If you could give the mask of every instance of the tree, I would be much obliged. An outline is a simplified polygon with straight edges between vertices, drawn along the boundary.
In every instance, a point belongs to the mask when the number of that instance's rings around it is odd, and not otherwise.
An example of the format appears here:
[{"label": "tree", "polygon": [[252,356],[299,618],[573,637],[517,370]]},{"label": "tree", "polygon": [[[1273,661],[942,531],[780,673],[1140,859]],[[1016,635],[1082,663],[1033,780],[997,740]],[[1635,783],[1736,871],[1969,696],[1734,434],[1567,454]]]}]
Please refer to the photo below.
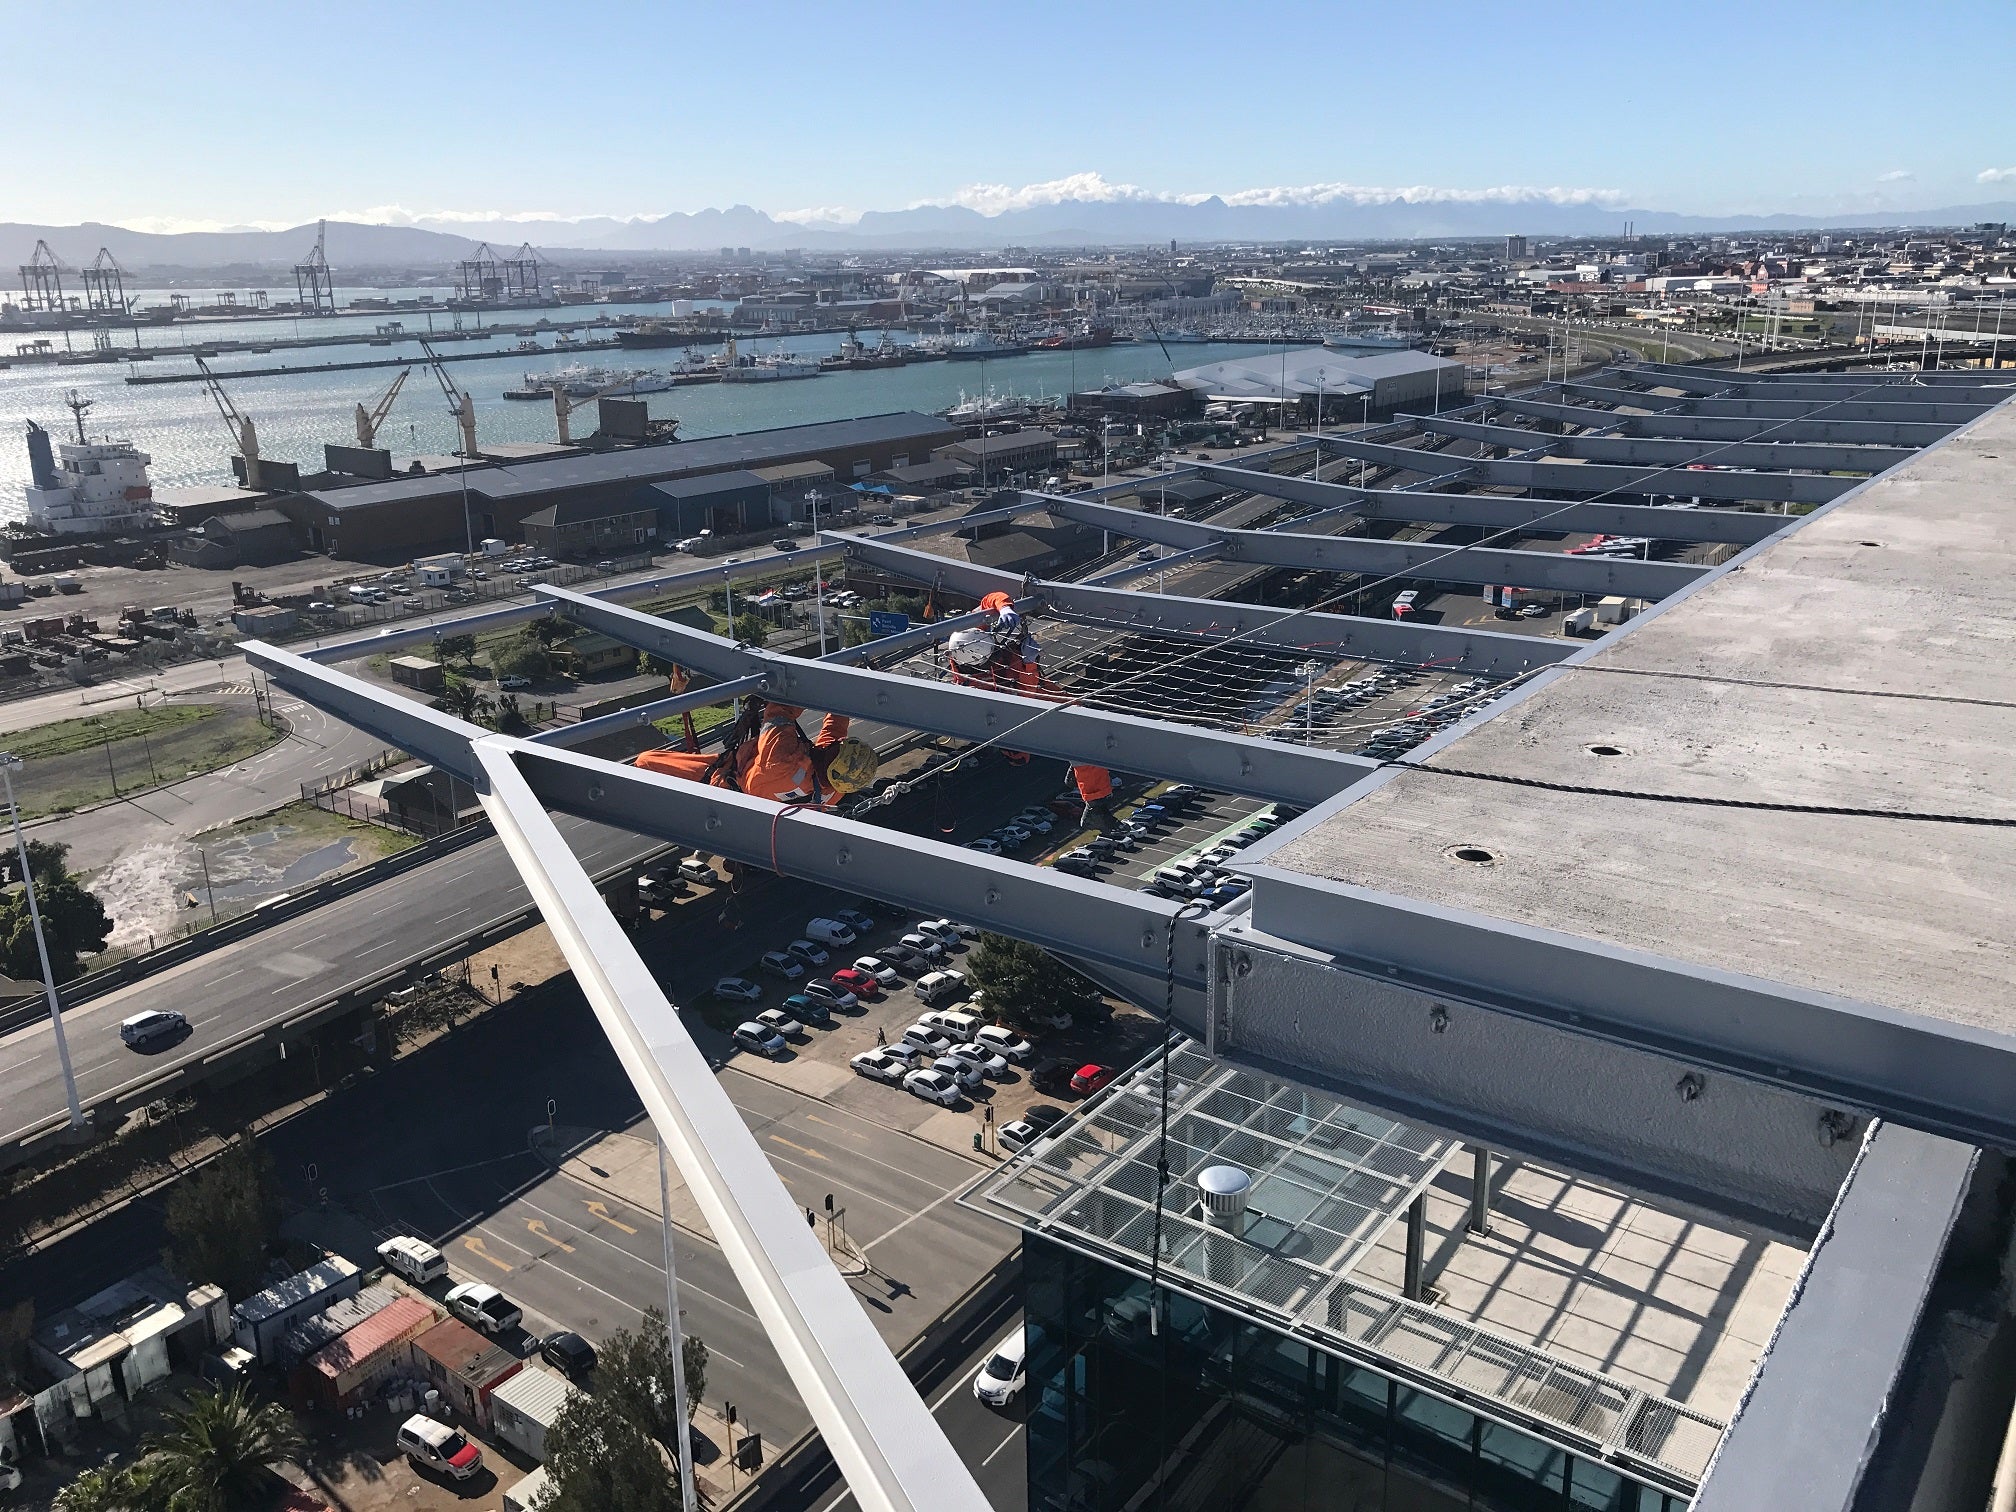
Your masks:
[{"label": "tree", "polygon": [[597,1349],[597,1394],[611,1402],[626,1419],[636,1424],[645,1434],[675,1453],[680,1428],[668,1329],[664,1312],[654,1307],[644,1314],[638,1331],[619,1330]]},{"label": "tree", "polygon": [[245,1296],[259,1289],[270,1247],[278,1232],[281,1203],[270,1157],[247,1135],[241,1135],[220,1157],[203,1170],[177,1184],[168,1199],[164,1223],[171,1241],[166,1256],[171,1267],[192,1280],[220,1284],[230,1296]]},{"label": "tree", "polygon": [[546,1432],[544,1465],[551,1487],[540,1503],[538,1512],[678,1512],[680,1501],[674,1467],[658,1444],[630,1419],[599,1385],[595,1394],[577,1393],[570,1398]]},{"label": "tree", "polygon": [[523,711],[520,701],[515,693],[502,693],[497,700],[495,726],[501,732],[516,733],[529,728],[529,723]]},{"label": "tree", "polygon": [[744,611],[733,619],[731,628],[736,639],[741,643],[758,648],[762,647],[767,639],[770,625],[763,617],[751,611]]},{"label": "tree", "polygon": [[[103,904],[67,871],[68,845],[31,839],[27,847],[52,973],[60,983],[81,974],[83,957],[103,950],[112,924]],[[21,980],[39,980],[42,972],[25,888],[0,897],[0,971]],[[8,883],[18,882],[19,856],[9,852],[0,863],[0,872]]]},{"label": "tree", "polygon": [[155,1471],[170,1490],[170,1512],[249,1512],[271,1500],[273,1468],[302,1454],[307,1444],[292,1414],[278,1403],[256,1401],[240,1386],[230,1390],[193,1394],[184,1408],[170,1412],[165,1430],[146,1439],[147,1456],[141,1463]]},{"label": "tree", "polygon": [[700,1338],[689,1335],[682,1340],[682,1360],[686,1391],[686,1409],[689,1421],[697,1409],[703,1398],[709,1354],[708,1348]]},{"label": "tree", "polygon": [[1096,989],[1081,975],[1039,947],[996,934],[983,934],[966,967],[975,984],[983,990],[986,1008],[1017,1029],[1030,1027],[1040,1015],[1077,1009],[1099,996]]},{"label": "tree", "polygon": [[549,615],[531,623],[524,633],[543,648],[571,638],[575,635],[577,627],[571,623]]},{"label": "tree", "polygon": [[869,626],[862,619],[850,618],[842,621],[840,633],[843,647],[852,647],[864,644],[873,638]]},{"label": "tree", "polygon": [[439,700],[443,710],[466,722],[477,723],[485,721],[493,711],[492,700],[471,682],[457,678],[452,678],[447,681]]},{"label": "tree", "polygon": [[493,650],[490,655],[491,666],[497,674],[521,676],[536,681],[546,677],[551,673],[552,658],[542,643],[528,634],[514,638]]},{"label": "tree", "polygon": [[0,1309],[0,1385],[26,1383],[31,1343],[35,1325],[35,1303],[29,1298],[9,1308]]},{"label": "tree", "polygon": [[472,662],[477,648],[475,636],[468,634],[453,634],[440,637],[436,643],[437,652],[442,662],[460,661],[466,664]]}]

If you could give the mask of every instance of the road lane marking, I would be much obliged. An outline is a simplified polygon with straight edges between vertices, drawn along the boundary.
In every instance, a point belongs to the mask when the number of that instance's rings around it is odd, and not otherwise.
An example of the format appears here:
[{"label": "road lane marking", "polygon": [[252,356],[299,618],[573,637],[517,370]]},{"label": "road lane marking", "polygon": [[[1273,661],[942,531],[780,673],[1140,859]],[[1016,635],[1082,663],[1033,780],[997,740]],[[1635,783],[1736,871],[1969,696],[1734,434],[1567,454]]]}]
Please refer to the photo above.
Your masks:
[{"label": "road lane marking", "polygon": [[995,1449],[981,1463],[983,1468],[989,1464],[1021,1434],[1023,1425],[1017,1424]]},{"label": "road lane marking", "polygon": [[777,1134],[773,1133],[768,1136],[772,1142],[776,1142],[810,1157],[821,1161],[830,1163],[830,1157],[819,1151],[796,1143]]},{"label": "road lane marking", "polygon": [[963,1184],[945,1191],[924,1207],[909,1215],[893,1227],[861,1247],[863,1253],[899,1233],[917,1220],[926,1216],[942,1204],[956,1196],[964,1188]]},{"label": "road lane marking", "polygon": [[584,1199],[584,1205],[602,1221],[628,1234],[634,1235],[638,1233],[637,1229],[613,1217],[607,1205],[599,1201]]},{"label": "road lane marking", "polygon": [[474,1235],[467,1235],[462,1240],[463,1246],[469,1251],[508,1274],[515,1269],[511,1264],[489,1253],[481,1237]]},{"label": "road lane marking", "polygon": [[532,1219],[526,1221],[527,1230],[538,1235],[568,1254],[576,1253],[575,1247],[560,1239],[550,1231],[542,1220]]},{"label": "road lane marking", "polygon": [[[698,1286],[682,1274],[679,1280],[680,1292],[691,1291],[733,1311],[743,1314],[760,1325],[762,1320],[748,1308]],[[663,1277],[664,1271],[663,1265],[644,1256],[636,1254],[588,1230],[577,1229],[580,1235],[615,1251],[629,1260],[642,1265]],[[527,1198],[519,1198],[518,1202],[561,1224],[570,1224],[568,1220],[539,1207]],[[625,1303],[636,1311],[634,1304]]]}]

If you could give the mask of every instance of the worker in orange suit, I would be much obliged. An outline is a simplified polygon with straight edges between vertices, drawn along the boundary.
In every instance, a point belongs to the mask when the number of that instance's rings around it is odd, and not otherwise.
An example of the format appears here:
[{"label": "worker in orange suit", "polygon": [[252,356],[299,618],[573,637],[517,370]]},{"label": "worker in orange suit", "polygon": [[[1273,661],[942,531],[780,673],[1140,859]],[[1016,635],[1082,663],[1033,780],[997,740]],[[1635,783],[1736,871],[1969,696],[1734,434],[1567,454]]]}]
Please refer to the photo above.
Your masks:
[{"label": "worker in orange suit", "polygon": [[830,809],[842,795],[864,789],[873,782],[880,760],[872,747],[849,735],[851,721],[844,715],[826,714],[816,738],[808,738],[798,723],[802,707],[748,698],[720,753],[667,749],[646,751],[632,760],[639,768],[731,789],[776,802]]},{"label": "worker in orange suit", "polygon": [[[947,639],[947,654],[954,683],[1061,703],[1066,696],[1042,674],[1040,647],[1007,593],[993,592],[982,599],[978,608],[990,616],[989,625],[964,627]],[[1079,765],[1070,768],[1070,777],[1084,804],[1083,823],[1101,822],[1111,814],[1112,783],[1110,771],[1101,766]],[[1026,753],[1008,752],[1008,759],[1015,764],[1027,763]]]}]

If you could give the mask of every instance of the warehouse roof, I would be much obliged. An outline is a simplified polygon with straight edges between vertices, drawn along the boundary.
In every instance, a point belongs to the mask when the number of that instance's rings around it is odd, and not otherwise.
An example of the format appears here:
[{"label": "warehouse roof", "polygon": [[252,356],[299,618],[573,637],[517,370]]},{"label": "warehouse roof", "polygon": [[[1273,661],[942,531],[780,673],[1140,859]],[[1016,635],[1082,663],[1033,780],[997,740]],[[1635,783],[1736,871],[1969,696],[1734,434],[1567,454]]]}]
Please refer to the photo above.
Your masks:
[{"label": "warehouse roof", "polygon": [[1350,395],[1369,392],[1379,380],[1441,370],[1450,373],[1452,393],[1460,384],[1463,363],[1413,350],[1358,354],[1341,352],[1320,346],[1281,352],[1267,352],[1218,362],[1174,373],[1174,381],[1185,388],[1204,391],[1213,396],[1240,399],[1268,399]]},{"label": "warehouse roof", "polygon": [[703,499],[755,489],[766,489],[769,485],[766,479],[747,469],[736,469],[691,477],[667,480],[650,485],[653,490],[669,498],[681,500]]},{"label": "warehouse roof", "polygon": [[[2001,779],[2016,736],[2006,649],[2016,603],[2006,505],[2016,450],[2016,403],[2007,402],[1657,612],[1440,750],[1282,844],[1263,861],[1284,871],[1668,958],[1976,1028],[2016,1029],[2007,983],[2016,972],[2016,797]],[[1825,812],[1847,808],[1962,815],[1985,823],[1916,822]],[[1727,801],[1805,806],[1820,813],[1712,806]],[[1432,774],[1444,765],[1507,780],[1457,780]]]},{"label": "warehouse roof", "polygon": [[[957,429],[937,418],[912,411],[595,453],[581,453],[504,467],[472,467],[467,472],[469,490],[497,502],[571,488],[650,483],[663,479],[794,460],[813,454],[859,446],[880,446],[912,441],[942,442],[956,437]],[[310,491],[308,496],[329,510],[340,511],[421,501],[460,492],[460,473],[452,472],[342,488]]]}]

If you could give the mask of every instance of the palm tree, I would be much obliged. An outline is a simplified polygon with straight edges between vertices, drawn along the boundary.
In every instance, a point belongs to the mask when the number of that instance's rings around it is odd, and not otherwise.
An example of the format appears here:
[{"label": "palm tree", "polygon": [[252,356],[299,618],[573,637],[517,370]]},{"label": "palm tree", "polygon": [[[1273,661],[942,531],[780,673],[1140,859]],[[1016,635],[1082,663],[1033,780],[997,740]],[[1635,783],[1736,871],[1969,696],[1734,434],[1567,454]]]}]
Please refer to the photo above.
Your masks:
[{"label": "palm tree", "polygon": [[169,1500],[174,1512],[237,1512],[263,1505],[270,1497],[272,1468],[301,1454],[307,1446],[293,1416],[281,1404],[255,1402],[241,1386],[234,1389],[191,1396],[185,1408],[169,1412],[168,1427],[146,1441],[147,1461],[173,1489]]}]

